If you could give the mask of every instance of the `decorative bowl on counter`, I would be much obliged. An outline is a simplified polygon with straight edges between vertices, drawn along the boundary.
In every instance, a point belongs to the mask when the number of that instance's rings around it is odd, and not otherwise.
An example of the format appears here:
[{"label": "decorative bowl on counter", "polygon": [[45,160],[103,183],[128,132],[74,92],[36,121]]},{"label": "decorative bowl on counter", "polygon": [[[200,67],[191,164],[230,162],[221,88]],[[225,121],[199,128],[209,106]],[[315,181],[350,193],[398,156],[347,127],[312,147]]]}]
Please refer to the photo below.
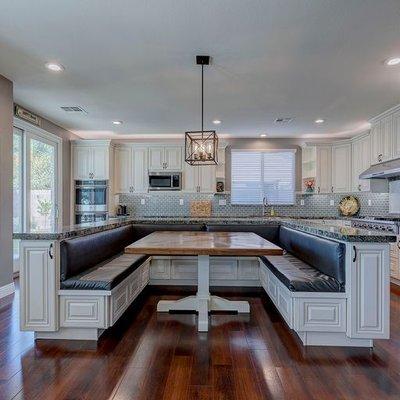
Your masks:
[{"label": "decorative bowl on counter", "polygon": [[342,199],[339,203],[339,207],[338,207],[341,214],[341,215],[346,216],[353,216],[359,212],[360,208],[360,204],[358,198],[355,197],[350,195],[343,198]]}]

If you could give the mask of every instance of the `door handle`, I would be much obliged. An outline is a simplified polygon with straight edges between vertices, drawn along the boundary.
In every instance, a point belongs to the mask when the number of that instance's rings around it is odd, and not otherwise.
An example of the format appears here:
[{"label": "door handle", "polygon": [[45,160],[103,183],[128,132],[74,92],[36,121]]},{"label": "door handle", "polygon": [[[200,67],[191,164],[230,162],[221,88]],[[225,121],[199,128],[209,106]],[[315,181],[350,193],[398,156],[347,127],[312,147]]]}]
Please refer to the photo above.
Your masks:
[{"label": "door handle", "polygon": [[53,250],[53,243],[51,243],[49,247],[48,254],[51,260],[52,258],[53,260],[52,248]]},{"label": "door handle", "polygon": [[353,260],[351,261],[355,262],[357,258],[357,250],[355,246],[353,244],[353,249],[354,253]]}]

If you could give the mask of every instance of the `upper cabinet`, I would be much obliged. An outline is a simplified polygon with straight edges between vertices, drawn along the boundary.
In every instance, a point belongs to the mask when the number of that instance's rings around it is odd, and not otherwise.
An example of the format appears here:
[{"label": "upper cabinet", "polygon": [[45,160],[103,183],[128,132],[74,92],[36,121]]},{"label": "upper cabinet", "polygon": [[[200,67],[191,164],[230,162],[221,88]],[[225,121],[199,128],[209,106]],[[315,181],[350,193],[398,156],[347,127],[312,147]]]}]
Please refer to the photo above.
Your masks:
[{"label": "upper cabinet", "polygon": [[332,186],[331,190],[336,193],[347,192],[351,191],[352,187],[351,170],[351,143],[339,143],[332,146]]},{"label": "upper cabinet", "polygon": [[74,141],[72,144],[73,172],[73,176],[74,180],[108,180],[110,177],[109,169],[111,152],[110,147],[110,141],[93,141],[87,140],[85,141]]},{"label": "upper cabinet", "polygon": [[393,115],[393,126],[392,124],[393,132],[392,140],[393,142],[393,158],[399,158],[400,156],[400,111],[396,111]]},{"label": "upper cabinet", "polygon": [[317,193],[328,193],[332,191],[332,145],[317,145],[316,148],[316,182],[315,189]]},{"label": "upper cabinet", "polygon": [[186,163],[185,163],[184,167],[183,182],[183,190],[186,192],[214,193],[216,190],[216,165],[196,166],[192,166]]},{"label": "upper cabinet", "polygon": [[152,171],[160,170],[179,171],[182,169],[182,146],[153,146],[149,148],[149,170]]},{"label": "upper cabinet", "polygon": [[131,193],[142,193],[147,191],[148,187],[148,148],[145,146],[121,145],[123,146],[117,146],[115,150],[115,163],[114,190],[116,194]]},{"label": "upper cabinet", "polygon": [[370,179],[359,179],[359,175],[370,167],[371,163],[371,138],[369,134],[368,134],[353,138],[352,143],[352,191],[370,191]]}]

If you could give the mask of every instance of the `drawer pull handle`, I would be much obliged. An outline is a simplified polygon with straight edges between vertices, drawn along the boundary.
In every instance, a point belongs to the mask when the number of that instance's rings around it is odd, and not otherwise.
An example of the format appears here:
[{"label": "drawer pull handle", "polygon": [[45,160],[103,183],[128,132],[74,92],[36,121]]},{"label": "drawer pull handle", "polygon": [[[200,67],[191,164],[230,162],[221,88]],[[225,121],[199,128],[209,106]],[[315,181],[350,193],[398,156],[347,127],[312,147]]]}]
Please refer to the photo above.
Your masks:
[{"label": "drawer pull handle", "polygon": [[50,259],[53,259],[52,248],[53,250],[53,244],[51,243],[49,247],[49,251],[48,252]]},{"label": "drawer pull handle", "polygon": [[353,262],[355,262],[357,258],[357,251],[355,246],[353,246],[354,255],[353,260]]}]

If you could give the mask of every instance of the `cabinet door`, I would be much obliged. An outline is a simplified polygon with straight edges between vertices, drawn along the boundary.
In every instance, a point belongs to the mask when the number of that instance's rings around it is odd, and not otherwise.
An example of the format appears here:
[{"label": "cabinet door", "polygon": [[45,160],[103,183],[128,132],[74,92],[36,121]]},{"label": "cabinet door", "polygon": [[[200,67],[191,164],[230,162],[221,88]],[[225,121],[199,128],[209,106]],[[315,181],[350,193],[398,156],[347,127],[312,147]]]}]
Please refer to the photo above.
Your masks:
[{"label": "cabinet door", "polygon": [[371,163],[370,135],[368,135],[357,139],[353,141],[352,146],[352,171],[353,175],[352,180],[352,191],[370,191],[370,180],[366,179],[359,179],[359,175],[364,171],[370,167]]},{"label": "cabinet door", "polygon": [[178,146],[176,147],[166,147],[164,152],[165,158],[164,156],[164,160],[166,167],[166,169],[173,171],[180,171],[182,168],[182,147]]},{"label": "cabinet door", "polygon": [[397,112],[393,114],[393,129],[392,133],[393,149],[393,158],[399,158],[400,156],[400,112]]},{"label": "cabinet door", "polygon": [[380,123],[375,123],[371,128],[370,134],[371,138],[371,164],[376,164],[382,161],[383,153],[382,149],[382,145],[380,131]]},{"label": "cabinet door", "polygon": [[128,193],[131,191],[132,183],[132,149],[129,147],[119,147],[121,148],[116,148],[115,153],[115,193]]},{"label": "cabinet door", "polygon": [[91,179],[92,167],[92,155],[90,147],[82,146],[73,146],[74,172],[74,180],[86,180]]},{"label": "cabinet door", "polygon": [[109,180],[109,147],[92,147],[92,169],[93,179],[100,180]]},{"label": "cabinet door", "polygon": [[351,144],[342,144],[340,145],[334,145],[332,148],[332,183],[334,193],[347,192],[351,190]]},{"label": "cabinet door", "polygon": [[207,165],[205,166],[199,166],[199,180],[200,192],[205,193],[212,193],[216,192],[216,166],[214,165]]},{"label": "cabinet door", "polygon": [[164,147],[159,146],[157,147],[150,147],[149,150],[149,171],[164,169],[165,162],[164,159]]},{"label": "cabinet door", "polygon": [[192,166],[186,163],[184,164],[183,175],[183,190],[186,192],[196,192],[198,191],[199,183],[199,170],[201,167],[196,166]]},{"label": "cabinet door", "polygon": [[353,261],[350,268],[350,276],[346,278],[346,286],[350,284],[347,326],[347,336],[354,338],[368,338],[372,339],[377,338],[385,339],[389,338],[390,286],[390,277],[389,244],[381,244],[370,243],[366,244],[348,245],[346,250],[352,253]]},{"label": "cabinet door", "polygon": [[331,146],[317,146],[317,172],[316,187],[317,193],[330,193],[332,184],[332,150]]},{"label": "cabinet door", "polygon": [[381,136],[382,146],[383,162],[392,158],[393,151],[392,144],[393,124],[393,120],[392,116],[389,116],[381,120]]},{"label": "cabinet door", "polygon": [[137,147],[133,149],[133,157],[132,155],[133,161],[133,191],[138,192],[146,192],[148,189],[148,149],[144,147]]}]

